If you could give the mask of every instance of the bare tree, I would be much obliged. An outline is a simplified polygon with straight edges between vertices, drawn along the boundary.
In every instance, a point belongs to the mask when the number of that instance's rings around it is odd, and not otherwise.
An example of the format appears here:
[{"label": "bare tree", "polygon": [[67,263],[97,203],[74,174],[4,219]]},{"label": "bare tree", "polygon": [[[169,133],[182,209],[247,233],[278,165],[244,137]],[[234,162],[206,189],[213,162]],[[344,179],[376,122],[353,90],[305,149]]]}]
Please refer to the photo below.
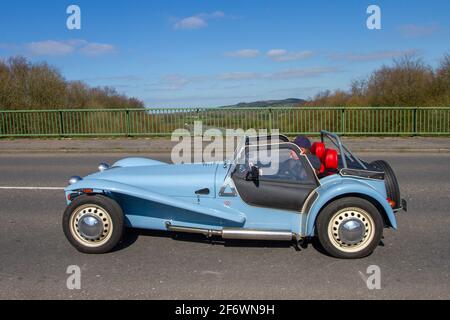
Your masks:
[{"label": "bare tree", "polygon": [[86,84],[80,81],[70,82],[66,81],[59,71],[46,63],[30,63],[26,58],[18,56],[19,57],[12,57],[6,60],[0,60],[0,110],[19,109],[47,109],[70,108],[144,108],[143,102],[134,98],[129,98],[124,95],[118,93],[114,88],[108,87],[91,88]]},{"label": "bare tree", "polygon": [[352,81],[349,91],[336,90],[335,92],[325,91],[318,94],[307,104],[309,105],[322,106],[326,105],[331,106],[343,105],[344,106],[406,106],[412,107],[417,106],[450,105],[450,55],[446,54],[443,58],[438,68],[434,70],[421,59],[414,55],[406,55],[393,61],[392,65],[384,65],[373,72],[367,77]]}]

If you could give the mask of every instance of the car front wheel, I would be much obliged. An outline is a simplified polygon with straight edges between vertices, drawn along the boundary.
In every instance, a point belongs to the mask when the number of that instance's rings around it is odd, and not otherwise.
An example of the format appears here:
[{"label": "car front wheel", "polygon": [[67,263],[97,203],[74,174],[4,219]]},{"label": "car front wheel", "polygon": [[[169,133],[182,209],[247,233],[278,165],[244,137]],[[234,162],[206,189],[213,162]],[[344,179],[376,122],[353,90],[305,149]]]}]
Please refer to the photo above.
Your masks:
[{"label": "car front wheel", "polygon": [[116,201],[102,195],[83,195],[74,199],[66,209],[63,216],[63,230],[67,239],[79,251],[85,253],[99,254],[111,251],[120,241],[122,237],[124,226],[124,218],[122,210]]},{"label": "car front wheel", "polygon": [[364,199],[355,197],[348,197],[336,200],[327,205],[321,212],[318,217],[316,223],[316,233],[322,246],[328,254],[338,258],[343,258],[350,259],[361,258],[370,255],[378,245],[381,239],[383,230],[383,219],[377,208],[370,202]]}]

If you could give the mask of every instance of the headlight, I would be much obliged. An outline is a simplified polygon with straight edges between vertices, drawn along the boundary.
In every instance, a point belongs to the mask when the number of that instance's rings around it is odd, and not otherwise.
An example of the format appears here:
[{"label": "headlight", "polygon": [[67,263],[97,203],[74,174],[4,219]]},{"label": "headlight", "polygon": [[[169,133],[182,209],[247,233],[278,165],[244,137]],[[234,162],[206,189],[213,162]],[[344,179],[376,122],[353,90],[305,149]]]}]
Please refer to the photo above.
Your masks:
[{"label": "headlight", "polygon": [[76,183],[82,180],[83,179],[79,176],[72,176],[69,180],[69,184],[71,185]]},{"label": "headlight", "polygon": [[100,163],[98,167],[99,171],[101,171],[101,172],[110,168],[110,165],[106,163]]}]

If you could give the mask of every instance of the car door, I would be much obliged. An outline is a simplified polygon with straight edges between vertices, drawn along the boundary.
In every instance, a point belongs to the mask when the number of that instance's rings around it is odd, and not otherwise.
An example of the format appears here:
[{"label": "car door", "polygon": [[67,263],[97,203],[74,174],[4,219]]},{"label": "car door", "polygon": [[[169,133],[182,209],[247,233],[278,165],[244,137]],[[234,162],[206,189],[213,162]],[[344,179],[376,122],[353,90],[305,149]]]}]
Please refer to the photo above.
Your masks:
[{"label": "car door", "polygon": [[[300,211],[306,199],[309,195],[318,185],[318,181],[308,161],[305,156],[301,154],[299,148],[295,145],[291,143],[284,143],[264,146],[247,146],[241,156],[232,175],[233,181],[240,196],[247,204],[257,206],[296,211]],[[259,172],[259,176],[257,180],[249,179],[249,173],[252,166],[256,166]]]}]

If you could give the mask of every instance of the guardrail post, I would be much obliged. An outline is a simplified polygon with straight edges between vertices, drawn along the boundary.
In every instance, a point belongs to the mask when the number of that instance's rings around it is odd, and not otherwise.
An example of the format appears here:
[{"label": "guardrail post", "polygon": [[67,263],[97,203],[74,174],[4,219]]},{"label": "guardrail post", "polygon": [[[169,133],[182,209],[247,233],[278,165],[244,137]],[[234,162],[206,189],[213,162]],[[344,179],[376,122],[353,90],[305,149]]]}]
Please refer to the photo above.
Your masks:
[{"label": "guardrail post", "polygon": [[413,135],[416,136],[418,134],[417,129],[418,128],[417,123],[417,108],[416,106],[413,110]]},{"label": "guardrail post", "polygon": [[63,137],[64,135],[64,130],[65,130],[64,126],[64,122],[63,111],[60,110],[58,113],[59,113],[60,131],[60,137]]},{"label": "guardrail post", "polygon": [[270,108],[268,109],[269,113],[269,122],[268,127],[269,125],[268,132],[269,130],[268,134],[271,134],[272,132],[272,109]]},{"label": "guardrail post", "polygon": [[346,123],[346,110],[347,109],[343,108],[341,110],[341,134],[344,135],[346,134],[346,129],[345,131]]},{"label": "guardrail post", "polygon": [[126,110],[126,136],[129,137],[130,137],[131,128],[130,127],[130,111],[128,110]]}]

